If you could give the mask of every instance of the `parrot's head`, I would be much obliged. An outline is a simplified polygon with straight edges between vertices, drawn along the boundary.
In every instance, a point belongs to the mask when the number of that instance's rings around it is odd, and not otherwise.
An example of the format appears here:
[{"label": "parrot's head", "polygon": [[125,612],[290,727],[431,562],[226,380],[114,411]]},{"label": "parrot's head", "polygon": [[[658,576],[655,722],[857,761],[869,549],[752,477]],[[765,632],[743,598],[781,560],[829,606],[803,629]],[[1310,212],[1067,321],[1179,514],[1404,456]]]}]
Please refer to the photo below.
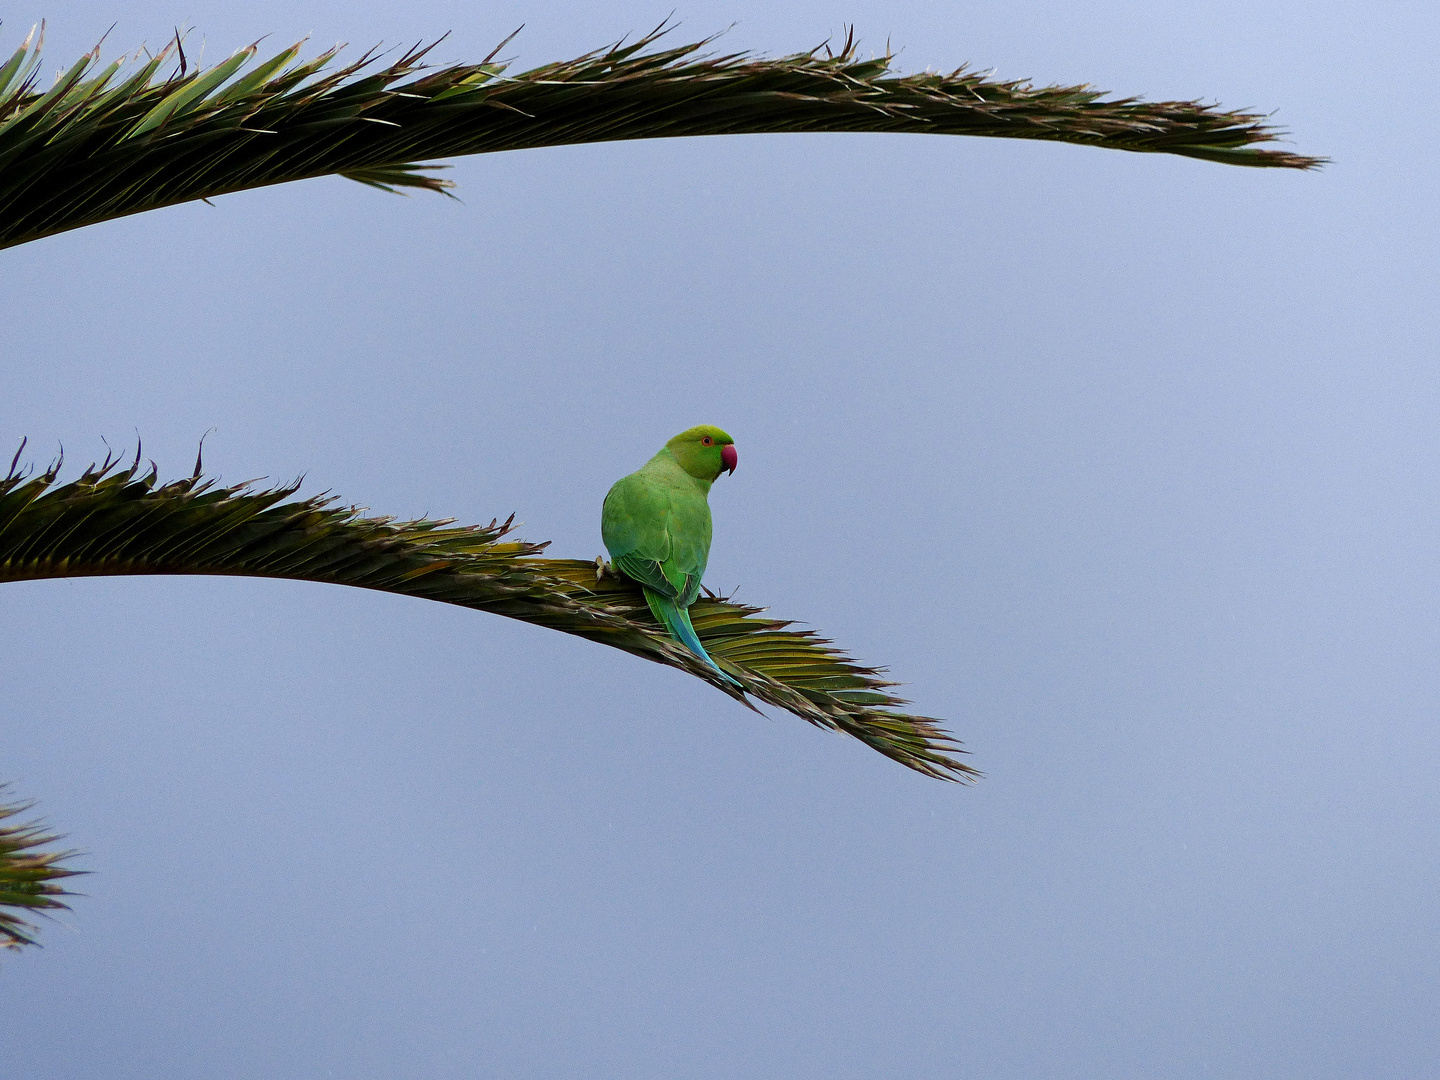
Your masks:
[{"label": "parrot's head", "polygon": [[689,429],[675,436],[666,443],[667,448],[683,468],[691,475],[708,483],[713,482],[723,471],[734,472],[738,458],[732,437],[718,427],[707,425],[700,425]]}]

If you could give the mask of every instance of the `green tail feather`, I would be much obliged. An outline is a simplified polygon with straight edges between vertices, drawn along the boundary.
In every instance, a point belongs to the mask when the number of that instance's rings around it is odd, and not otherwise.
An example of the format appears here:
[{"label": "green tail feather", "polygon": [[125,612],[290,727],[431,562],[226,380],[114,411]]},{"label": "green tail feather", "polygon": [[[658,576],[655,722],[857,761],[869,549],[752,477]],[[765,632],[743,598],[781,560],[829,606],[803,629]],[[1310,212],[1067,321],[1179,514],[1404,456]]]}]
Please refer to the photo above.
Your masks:
[{"label": "green tail feather", "polygon": [[652,612],[672,636],[735,686],[740,684],[720,668],[703,647],[692,625],[687,609],[678,605],[673,599],[646,587],[642,590]]}]

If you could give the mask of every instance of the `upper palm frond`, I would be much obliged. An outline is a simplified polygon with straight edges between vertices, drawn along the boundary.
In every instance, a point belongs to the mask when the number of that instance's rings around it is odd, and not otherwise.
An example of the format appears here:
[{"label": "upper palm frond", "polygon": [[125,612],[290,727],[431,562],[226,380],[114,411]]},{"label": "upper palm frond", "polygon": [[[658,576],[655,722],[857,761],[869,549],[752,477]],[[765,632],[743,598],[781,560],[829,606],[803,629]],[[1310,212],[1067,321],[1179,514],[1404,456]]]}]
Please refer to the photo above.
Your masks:
[{"label": "upper palm frond", "polygon": [[638,587],[624,578],[598,575],[595,562],[540,558],[544,545],[505,538],[511,522],[457,528],[447,521],[366,517],[325,497],[291,499],[299,483],[261,491],[246,485],[223,487],[201,478],[199,462],[192,478],[157,485],[155,467],[144,473],[137,462],[125,469],[108,459],[69,483],[57,483],[59,462],[36,476],[17,472],[15,462],[0,483],[0,581],[86,576],[170,574],[258,576],[345,584],[456,604],[550,627],[685,670],[748,704],[747,696],[783,708],[819,726],[843,731],[914,770],[944,779],[967,779],[979,774],[954,756],[959,746],[932,719],[896,711],[903,704],[877,670],[859,665],[813,633],[761,616],[761,610],[718,596],[705,597],[692,608],[692,621],[707,649],[739,683],[734,687],[674,640],[654,620]]},{"label": "upper palm frond", "polygon": [[9,820],[29,810],[31,804],[2,801],[6,785],[0,785],[0,948],[15,948],[36,943],[31,935],[36,927],[14,911],[22,911],[28,914],[68,908],[60,898],[70,894],[56,882],[84,872],[64,868],[61,864],[74,852],[37,850],[59,839],[37,821],[11,824]]},{"label": "upper palm frond", "polygon": [[0,248],[156,207],[320,175],[339,174],[383,188],[417,187],[441,191],[451,185],[419,171],[422,160],[496,151],[612,140],[741,133],[881,131],[1041,139],[1135,151],[1172,153],[1233,164],[1311,169],[1323,160],[1254,146],[1280,137],[1258,114],[1190,102],[1108,100],[1087,85],[1036,87],[1025,81],[995,82],[962,67],[951,74],[891,75],[889,54],[862,61],[852,39],[836,54],[827,49],[778,58],[699,55],[709,41],[651,50],[664,31],[512,76],[491,55],[484,63],[428,69],[421,62],[429,48],[414,48],[382,69],[371,52],[341,68],[329,68],[337,49],[300,61],[300,43],[245,71],[258,49],[253,44],[208,70],[187,68],[178,41],[122,77],[120,60],[100,69],[98,45],[42,92],[36,85],[40,48],[27,40],[0,69]]}]

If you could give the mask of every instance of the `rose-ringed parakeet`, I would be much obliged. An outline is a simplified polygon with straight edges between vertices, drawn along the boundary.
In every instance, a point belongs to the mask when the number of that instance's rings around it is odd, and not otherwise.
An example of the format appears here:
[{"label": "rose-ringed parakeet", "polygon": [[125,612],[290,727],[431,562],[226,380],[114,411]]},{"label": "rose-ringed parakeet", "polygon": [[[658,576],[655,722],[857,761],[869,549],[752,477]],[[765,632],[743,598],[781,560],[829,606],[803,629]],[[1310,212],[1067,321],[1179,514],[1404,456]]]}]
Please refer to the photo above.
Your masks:
[{"label": "rose-ringed parakeet", "polygon": [[705,650],[693,628],[687,611],[699,594],[712,540],[712,519],[706,496],[721,471],[735,471],[738,456],[730,435],[717,427],[701,424],[674,436],[644,467],[614,483],[605,499],[602,514],[602,538],[615,569],[640,584],[652,612],[674,638],[717,671],[721,670]]}]

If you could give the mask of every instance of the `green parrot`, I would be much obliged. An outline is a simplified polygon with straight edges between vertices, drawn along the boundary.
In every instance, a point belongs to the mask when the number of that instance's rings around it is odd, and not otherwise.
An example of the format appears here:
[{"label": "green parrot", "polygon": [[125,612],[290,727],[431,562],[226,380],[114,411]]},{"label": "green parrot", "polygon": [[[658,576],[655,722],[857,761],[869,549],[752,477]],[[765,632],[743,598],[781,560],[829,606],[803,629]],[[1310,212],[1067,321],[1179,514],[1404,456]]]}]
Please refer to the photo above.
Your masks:
[{"label": "green parrot", "polygon": [[738,455],[732,437],[716,426],[699,425],[674,436],[644,467],[616,482],[605,497],[602,513],[602,538],[614,568],[641,585],[651,611],[673,637],[729,681],[733,682],[706,652],[694,630],[687,611],[699,594],[712,540],[712,519],[706,495],[722,471],[735,472]]}]

